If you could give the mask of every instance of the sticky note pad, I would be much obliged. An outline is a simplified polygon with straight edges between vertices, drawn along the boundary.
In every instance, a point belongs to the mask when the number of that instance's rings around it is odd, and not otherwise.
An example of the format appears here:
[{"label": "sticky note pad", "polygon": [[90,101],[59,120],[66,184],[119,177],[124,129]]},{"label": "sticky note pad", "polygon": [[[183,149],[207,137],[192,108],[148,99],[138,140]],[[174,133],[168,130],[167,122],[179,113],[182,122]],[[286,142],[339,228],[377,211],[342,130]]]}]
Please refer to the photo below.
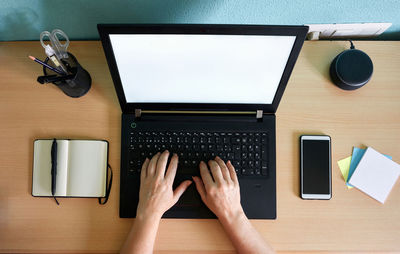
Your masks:
[{"label": "sticky note pad", "polygon": [[[347,182],[349,172],[350,164],[352,156],[350,156],[346,158],[338,161],[337,163],[345,181],[346,184]],[[346,187],[350,188],[349,189],[354,187],[348,186]]]},{"label": "sticky note pad", "polygon": [[385,156],[370,147],[368,147],[350,179],[349,183],[360,190],[382,203],[384,203],[387,197],[395,183],[400,175],[400,165],[394,162]]},{"label": "sticky note pad", "polygon": [[[350,187],[354,187],[349,183],[349,181],[353,174],[357,166],[364,154],[366,150],[367,149],[356,148],[358,147],[353,147],[353,151],[351,159],[347,181],[346,185]],[[392,157],[388,155],[384,155],[390,159],[392,159]]]},{"label": "sticky note pad", "polygon": [[356,147],[353,147],[352,157],[351,161],[348,175],[347,182],[346,184],[351,187],[354,187],[349,184],[349,180],[353,174],[355,169],[356,168],[358,164],[365,152],[365,149],[361,149]]}]

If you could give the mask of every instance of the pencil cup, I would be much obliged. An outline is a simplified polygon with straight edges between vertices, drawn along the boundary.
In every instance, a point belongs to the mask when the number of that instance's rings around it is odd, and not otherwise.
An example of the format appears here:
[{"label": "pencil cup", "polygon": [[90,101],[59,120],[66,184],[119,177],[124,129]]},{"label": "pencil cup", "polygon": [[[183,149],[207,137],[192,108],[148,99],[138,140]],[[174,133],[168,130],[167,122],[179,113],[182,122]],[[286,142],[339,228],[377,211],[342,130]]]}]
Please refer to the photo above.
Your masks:
[{"label": "pencil cup", "polygon": [[[68,52],[69,57],[62,59],[62,62],[67,69],[70,74],[70,78],[66,80],[51,82],[63,91],[67,95],[71,97],[76,98],[80,97],[86,94],[90,90],[91,86],[91,78],[89,73],[79,64],[77,60],[72,54]],[[56,73],[50,70],[43,66],[43,71],[45,75],[52,75]],[[54,66],[51,60],[50,62],[48,57],[46,58],[45,63]]]}]

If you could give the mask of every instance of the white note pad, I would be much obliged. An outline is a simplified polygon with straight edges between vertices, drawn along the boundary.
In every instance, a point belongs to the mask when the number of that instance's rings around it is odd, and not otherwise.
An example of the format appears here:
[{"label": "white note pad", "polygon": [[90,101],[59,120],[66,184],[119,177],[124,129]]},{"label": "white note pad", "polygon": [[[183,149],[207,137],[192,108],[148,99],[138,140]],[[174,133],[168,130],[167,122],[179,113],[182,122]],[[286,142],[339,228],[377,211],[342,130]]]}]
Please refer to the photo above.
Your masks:
[{"label": "white note pad", "polygon": [[384,203],[386,199],[398,178],[400,174],[400,165],[389,159],[383,155],[372,148],[368,147],[349,181],[349,183],[375,199],[382,203]]}]

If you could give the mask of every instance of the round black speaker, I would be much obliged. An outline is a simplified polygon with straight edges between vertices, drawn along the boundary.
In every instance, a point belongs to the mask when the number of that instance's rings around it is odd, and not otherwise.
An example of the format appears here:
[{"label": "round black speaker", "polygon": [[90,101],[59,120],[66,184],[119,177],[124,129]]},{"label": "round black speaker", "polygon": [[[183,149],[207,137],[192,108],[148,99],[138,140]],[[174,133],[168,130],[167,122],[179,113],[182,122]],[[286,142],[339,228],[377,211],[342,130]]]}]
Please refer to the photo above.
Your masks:
[{"label": "round black speaker", "polygon": [[330,74],[331,78],[335,85],[345,90],[354,90],[359,88],[363,86],[371,79],[373,71],[373,64],[370,58],[367,54],[360,50],[354,49],[353,43],[351,48],[342,52],[334,58],[331,64],[330,69]]}]

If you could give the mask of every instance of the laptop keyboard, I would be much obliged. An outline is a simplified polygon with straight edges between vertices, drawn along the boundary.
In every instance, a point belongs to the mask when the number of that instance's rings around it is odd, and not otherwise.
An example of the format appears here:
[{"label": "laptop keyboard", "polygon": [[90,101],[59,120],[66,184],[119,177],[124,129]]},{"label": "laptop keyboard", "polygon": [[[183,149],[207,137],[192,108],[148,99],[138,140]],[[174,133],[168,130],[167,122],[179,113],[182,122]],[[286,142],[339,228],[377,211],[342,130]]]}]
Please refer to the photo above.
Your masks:
[{"label": "laptop keyboard", "polygon": [[268,136],[266,132],[257,133],[251,132],[228,133],[224,132],[182,132],[164,131],[140,132],[130,132],[129,162],[128,173],[133,174],[140,173],[141,167],[145,159],[150,158],[158,152],[168,150],[172,153],[177,153],[179,157],[178,173],[183,174],[199,175],[199,165],[200,161],[207,161],[218,156],[225,161],[231,161],[238,176],[258,176],[263,177],[268,176],[268,159],[267,152]]}]

